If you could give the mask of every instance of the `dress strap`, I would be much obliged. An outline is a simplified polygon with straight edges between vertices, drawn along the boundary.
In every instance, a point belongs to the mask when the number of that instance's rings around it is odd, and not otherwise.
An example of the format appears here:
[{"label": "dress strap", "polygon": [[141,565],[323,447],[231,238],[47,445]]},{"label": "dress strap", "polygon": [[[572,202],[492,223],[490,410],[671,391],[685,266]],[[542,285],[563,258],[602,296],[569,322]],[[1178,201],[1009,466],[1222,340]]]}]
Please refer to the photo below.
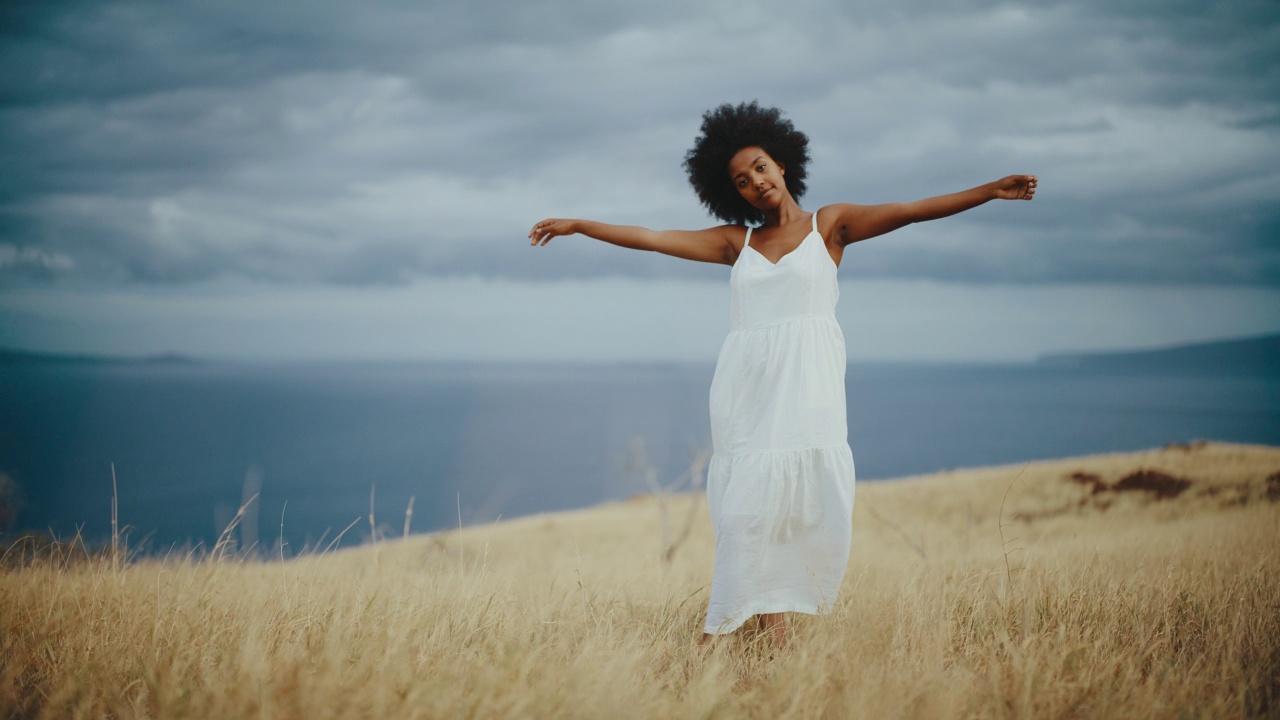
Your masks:
[{"label": "dress strap", "polygon": [[812,217],[812,228],[815,233],[819,232],[818,231],[817,220],[817,209],[812,214],[811,219]]},{"label": "dress strap", "polygon": [[747,230],[746,237],[744,241],[744,249],[749,246],[750,239],[753,228],[751,226],[747,226]]}]

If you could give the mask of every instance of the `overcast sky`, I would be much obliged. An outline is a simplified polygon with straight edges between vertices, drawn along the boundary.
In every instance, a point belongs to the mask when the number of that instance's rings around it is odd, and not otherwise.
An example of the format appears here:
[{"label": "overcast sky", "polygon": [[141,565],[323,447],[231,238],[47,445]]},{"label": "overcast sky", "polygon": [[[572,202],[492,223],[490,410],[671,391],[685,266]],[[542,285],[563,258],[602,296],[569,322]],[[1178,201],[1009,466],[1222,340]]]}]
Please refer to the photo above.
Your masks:
[{"label": "overcast sky", "polygon": [[619,249],[576,236],[533,250],[524,236],[544,216],[575,216],[661,228],[716,225],[698,205],[679,165],[707,107],[753,99],[780,107],[812,141],[808,210],[830,203],[909,200],[977,185],[1017,171],[1041,177],[1034,203],[1000,202],[853,246],[843,256],[841,314],[852,359],[1027,359],[1052,350],[1143,346],[1280,331],[1280,5],[1273,0],[1001,3],[933,0],[878,2],[471,2],[9,2],[0,11],[0,347],[132,355],[166,351],[239,358],[712,360],[727,328],[727,268]]}]

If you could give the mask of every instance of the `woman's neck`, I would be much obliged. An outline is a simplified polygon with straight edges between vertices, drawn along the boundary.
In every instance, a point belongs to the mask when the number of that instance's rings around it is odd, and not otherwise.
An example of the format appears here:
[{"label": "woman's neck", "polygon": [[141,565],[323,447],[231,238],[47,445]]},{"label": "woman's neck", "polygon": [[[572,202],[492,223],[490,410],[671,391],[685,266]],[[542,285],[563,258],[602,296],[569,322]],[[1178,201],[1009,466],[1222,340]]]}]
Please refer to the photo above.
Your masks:
[{"label": "woman's neck", "polygon": [[769,210],[764,210],[764,222],[762,227],[776,227],[786,225],[798,221],[803,218],[806,213],[788,192],[782,202],[776,207]]}]

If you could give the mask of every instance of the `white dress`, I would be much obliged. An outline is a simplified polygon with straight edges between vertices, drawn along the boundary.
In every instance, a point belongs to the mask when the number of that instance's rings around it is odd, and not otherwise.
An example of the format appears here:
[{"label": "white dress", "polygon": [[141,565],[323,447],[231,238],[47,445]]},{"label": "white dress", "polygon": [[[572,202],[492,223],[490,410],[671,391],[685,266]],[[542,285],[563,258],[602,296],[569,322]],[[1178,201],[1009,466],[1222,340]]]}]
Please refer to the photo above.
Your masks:
[{"label": "white dress", "polygon": [[716,634],[733,632],[752,615],[790,611],[817,614],[829,613],[842,582],[850,552],[855,475],[853,457],[848,444],[844,379],[846,361],[845,340],[834,314],[839,294],[835,265],[818,230],[814,212],[813,228],[796,249],[773,264],[750,245],[750,228],[743,249],[731,271],[731,330],[721,349],[710,393],[710,414],[714,454],[708,467],[707,499],[716,538],[715,566],[704,632]]}]

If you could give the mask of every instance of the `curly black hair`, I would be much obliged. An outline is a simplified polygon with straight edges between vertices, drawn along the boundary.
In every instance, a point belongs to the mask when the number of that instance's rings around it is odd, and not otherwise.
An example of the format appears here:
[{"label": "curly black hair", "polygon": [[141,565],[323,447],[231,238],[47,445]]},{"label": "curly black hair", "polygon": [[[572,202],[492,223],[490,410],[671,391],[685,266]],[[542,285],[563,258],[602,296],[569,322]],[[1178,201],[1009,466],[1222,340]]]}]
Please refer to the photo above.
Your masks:
[{"label": "curly black hair", "polygon": [[745,147],[759,146],[786,169],[786,186],[793,198],[798,200],[806,190],[806,167],[809,159],[807,135],[795,129],[791,121],[784,118],[777,107],[761,107],[755,100],[735,106],[726,102],[702,115],[701,133],[682,161],[690,182],[703,205],[715,216],[731,224],[763,223],[764,214],[741,197],[728,174],[728,165],[734,154]]}]

